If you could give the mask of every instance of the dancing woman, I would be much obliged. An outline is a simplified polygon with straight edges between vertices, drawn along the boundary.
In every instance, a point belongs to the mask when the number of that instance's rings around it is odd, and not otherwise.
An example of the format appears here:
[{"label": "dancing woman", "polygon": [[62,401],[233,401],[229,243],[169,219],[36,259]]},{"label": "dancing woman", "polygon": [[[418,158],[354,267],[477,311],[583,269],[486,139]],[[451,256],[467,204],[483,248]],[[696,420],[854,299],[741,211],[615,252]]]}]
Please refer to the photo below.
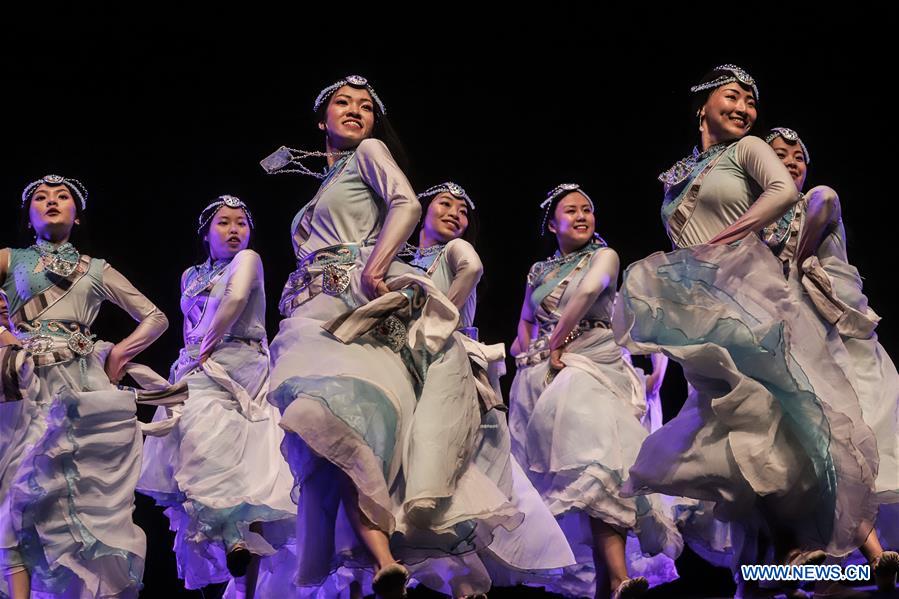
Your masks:
[{"label": "dancing woman", "polygon": [[[637,493],[659,492],[715,502],[715,515],[750,532],[759,520],[773,542],[777,562],[796,564],[821,562],[825,551],[840,555],[856,547],[869,532],[875,509],[873,485],[877,467],[877,451],[850,384],[834,360],[834,351],[817,319],[807,316],[786,278],[781,264],[759,235],[798,202],[798,194],[787,171],[765,141],[748,135],[757,117],[758,88],[751,76],[733,64],[712,69],[692,90],[702,145],[659,177],[666,186],[661,216],[676,250],[667,254],[659,252],[630,266],[625,273],[613,321],[616,338],[633,353],[662,352],[681,363],[690,386],[690,396],[677,416],[647,438],[631,471],[625,491]],[[753,542],[743,545],[743,555],[757,558]]]},{"label": "dancing woman", "polygon": [[[849,263],[845,230],[843,224],[839,197],[832,188],[820,185],[804,193],[795,211],[766,231],[782,258],[799,267],[801,282],[801,290],[807,303],[813,305],[821,318],[836,329],[845,348],[852,382],[865,420],[876,436],[879,461],[875,490],[881,506],[877,522],[879,529],[889,531],[899,497],[899,374],[889,356],[878,341],[875,328],[880,319],[869,306],[862,287],[862,278],[855,267]],[[803,192],[810,162],[808,147],[793,129],[777,127],[771,130],[765,138],[789,172],[799,192]],[[899,568],[899,555],[894,551],[884,551],[876,530],[872,530],[859,549],[871,565],[880,590],[891,590],[895,587],[896,573]],[[895,544],[899,539],[887,539]]]},{"label": "dancing woman", "polygon": [[[28,184],[22,195],[22,218],[36,238],[30,247],[0,250],[0,346],[3,382],[0,403],[0,547],[7,594],[16,599],[28,598],[31,592],[64,593],[82,597],[137,597],[142,576],[146,542],[144,534],[133,522],[134,490],[140,468],[142,439],[135,413],[134,394],[116,388],[128,362],[165,332],[168,322],[163,314],[106,261],[81,254],[70,241],[73,229],[83,221],[88,193],[79,181],[52,174]],[[96,340],[90,328],[103,302],[109,300],[140,323],[130,335],[116,344]]]},{"label": "dancing woman", "polygon": [[[482,262],[474,246],[479,224],[474,202],[460,185],[446,181],[419,194],[424,215],[418,241],[411,263],[425,271],[460,312],[459,335],[471,365],[480,403],[480,425],[471,462],[467,467],[492,481],[492,486],[482,485],[480,493],[499,490],[505,499],[518,509],[523,520],[520,525],[511,530],[496,528],[492,543],[479,553],[491,576],[501,584],[540,583],[557,574],[557,569],[575,563],[566,539],[553,517],[511,453],[511,439],[498,378],[505,372],[505,351],[502,344],[487,345],[478,341],[478,329],[474,326],[477,303],[477,287],[483,272]],[[466,567],[475,568],[481,566],[468,559]]]},{"label": "dancing woman", "polygon": [[[265,328],[265,299],[262,261],[257,253],[248,248],[253,230],[252,216],[244,201],[226,194],[208,205],[200,215],[198,232],[208,255],[203,263],[186,269],[181,279],[184,343],[179,359],[172,365],[170,383],[186,383],[189,399],[177,413],[177,423],[167,436],[147,438],[139,491],[155,498],[166,510],[176,537],[175,545],[179,574],[190,589],[245,576],[250,565],[252,575],[258,567],[258,556],[273,554],[275,549],[265,537],[283,539],[294,534],[295,507],[290,498],[292,477],[279,449],[284,434],[278,427],[279,413],[267,402],[269,359]],[[253,596],[254,575],[243,581],[247,596]],[[157,409],[157,422],[169,416],[164,408]],[[276,527],[287,529],[277,535]]]},{"label": "dancing woman", "polygon": [[545,209],[543,229],[555,235],[559,248],[553,257],[535,264],[530,270],[515,347],[518,370],[512,387],[510,423],[516,455],[552,513],[560,520],[583,571],[585,565],[595,565],[595,576],[589,576],[586,586],[580,576],[564,576],[553,589],[575,597],[588,593],[598,598],[640,596],[650,585],[647,577],[629,574],[626,543],[629,533],[640,538],[636,554],[661,555],[645,572],[659,583],[676,577],[672,561],[680,552],[683,543],[666,507],[655,497],[624,498],[620,491],[647,431],[641,421],[646,411],[644,382],[625,359],[611,332],[610,321],[618,277],[618,255],[595,234],[594,203],[577,184],[563,184],[552,190],[540,208]]},{"label": "dancing woman", "polygon": [[[281,425],[287,432],[283,447],[299,490],[297,527],[300,532],[298,585],[320,588],[339,567],[375,568],[374,590],[383,597],[403,597],[409,569],[397,562],[390,536],[397,534],[406,559],[417,560],[473,552],[484,542],[483,528],[497,525],[512,514],[450,512],[459,468],[471,455],[479,417],[476,393],[463,379],[472,376],[462,348],[452,338],[459,312],[419,271],[395,259],[398,251],[419,222],[421,206],[388,146],[396,145],[383,104],[364,78],[352,75],[322,90],[314,105],[325,140],[329,169],[316,196],[295,216],[291,228],[298,265],[285,287],[280,306],[285,318],[272,345],[273,365],[270,399],[282,412]],[[425,380],[446,392],[444,402],[456,405],[454,446],[438,453],[406,450],[414,412],[422,409],[417,396]],[[277,154],[262,164],[272,170],[290,163]],[[408,544],[412,538],[427,539],[432,545]],[[449,364],[463,364],[463,372],[453,371]],[[469,592],[485,592],[481,581]],[[443,376],[456,378],[439,383]]]}]

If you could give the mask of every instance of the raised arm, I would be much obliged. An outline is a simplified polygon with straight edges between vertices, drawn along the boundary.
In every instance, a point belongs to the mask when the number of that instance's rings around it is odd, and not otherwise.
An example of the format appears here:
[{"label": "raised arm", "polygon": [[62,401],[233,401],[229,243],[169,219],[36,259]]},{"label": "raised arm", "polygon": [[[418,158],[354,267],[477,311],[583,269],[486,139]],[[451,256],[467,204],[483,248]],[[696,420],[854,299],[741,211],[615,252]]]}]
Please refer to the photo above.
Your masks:
[{"label": "raised arm", "polygon": [[215,347],[234,324],[244,309],[253,290],[262,285],[264,279],[262,262],[260,257],[254,250],[243,250],[234,257],[223,295],[219,302],[208,329],[204,336],[199,352],[199,359],[202,364],[212,353]]},{"label": "raised arm", "polygon": [[130,283],[121,273],[107,264],[103,271],[103,292],[107,299],[121,308],[139,323],[132,333],[113,347],[106,362],[106,371],[111,381],[116,382],[121,379],[123,369],[125,365],[162,335],[168,327],[168,321],[165,315]]},{"label": "raised arm", "polygon": [[551,357],[551,367],[560,369],[564,366],[559,360],[566,338],[583,318],[589,309],[596,301],[602,292],[617,281],[619,266],[619,259],[617,253],[610,248],[604,248],[596,251],[591,258],[587,267],[587,271],[576,288],[572,290],[573,294],[565,307],[559,320],[550,337],[549,345],[552,352]]},{"label": "raised arm", "polygon": [[380,140],[370,138],[363,141],[356,150],[357,161],[361,178],[383,199],[387,206],[387,215],[374,247],[361,276],[363,291],[370,299],[388,291],[383,279],[391,262],[403,244],[411,235],[421,216],[421,207],[414,191],[387,148]]},{"label": "raised arm", "polygon": [[736,160],[764,191],[740,218],[709,241],[714,244],[725,244],[740,240],[750,234],[758,232],[781,217],[787,210],[799,200],[799,194],[786,168],[769,145],[759,138],[752,136],[747,136],[738,142],[735,152]]}]

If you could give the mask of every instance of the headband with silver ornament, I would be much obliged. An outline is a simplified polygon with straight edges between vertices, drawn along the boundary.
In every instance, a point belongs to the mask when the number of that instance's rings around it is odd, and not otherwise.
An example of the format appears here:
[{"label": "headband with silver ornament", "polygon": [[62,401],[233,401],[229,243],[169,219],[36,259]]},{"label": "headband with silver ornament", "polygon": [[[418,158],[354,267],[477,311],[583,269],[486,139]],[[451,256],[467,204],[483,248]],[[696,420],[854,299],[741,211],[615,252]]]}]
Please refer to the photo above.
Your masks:
[{"label": "headband with silver ornament", "polygon": [[463,199],[472,210],[476,208],[474,203],[463,188],[458,184],[451,182],[445,182],[441,184],[433,186],[416,196],[420,199],[437,195],[441,193],[448,193],[459,199]]},{"label": "headband with silver ornament", "polygon": [[238,208],[244,211],[251,229],[255,228],[250,210],[244,202],[235,196],[227,195],[222,195],[203,209],[198,220],[199,226],[197,232],[201,233],[203,229],[210,221],[219,209],[223,206],[236,209]]},{"label": "headband with silver ornament", "polygon": [[340,80],[325,88],[317,95],[312,111],[317,112],[323,103],[335,92],[340,88],[346,85],[358,88],[364,88],[368,90],[373,100],[379,107],[382,115],[386,115],[386,108],[366,78],[358,75],[350,75],[345,78]]},{"label": "headband with silver ornament", "polygon": [[806,164],[810,164],[810,155],[804,143],[795,131],[791,129],[783,127],[774,127],[768,135],[766,136],[765,141],[770,144],[775,138],[780,137],[787,141],[799,144],[804,156]]},{"label": "headband with silver ornament", "polygon": [[722,86],[734,82],[738,82],[751,87],[757,102],[759,99],[759,92],[754,78],[737,65],[730,64],[726,64],[717,67],[712,71],[725,71],[722,75],[708,82],[693,86],[689,89],[693,93]]},{"label": "headband with silver ornament", "polygon": [[65,185],[79,198],[82,210],[86,210],[86,201],[88,193],[84,185],[79,180],[56,175],[47,175],[39,179],[28,184],[24,189],[22,193],[22,207],[26,204],[33,194],[37,187],[43,184],[47,184],[52,186],[61,185]]},{"label": "headband with silver ornament", "polygon": [[578,191],[586,198],[590,205],[592,211],[596,209],[592,200],[584,190],[577,183],[562,183],[554,188],[548,193],[546,199],[538,206],[545,211],[541,227],[541,235],[546,233],[546,226],[549,216],[550,207],[555,200],[574,191]]}]

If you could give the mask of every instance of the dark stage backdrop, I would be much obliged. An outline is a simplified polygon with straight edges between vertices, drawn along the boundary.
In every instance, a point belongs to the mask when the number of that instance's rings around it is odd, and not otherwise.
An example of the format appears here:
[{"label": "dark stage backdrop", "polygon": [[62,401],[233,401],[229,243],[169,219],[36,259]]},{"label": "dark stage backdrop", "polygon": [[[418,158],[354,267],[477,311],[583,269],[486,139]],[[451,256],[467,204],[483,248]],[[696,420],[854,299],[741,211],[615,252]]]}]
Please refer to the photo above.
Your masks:
[{"label": "dark stage backdrop", "polygon": [[[772,125],[798,129],[813,156],[808,183],[831,185],[841,196],[851,259],[865,278],[865,292],[883,320],[878,330],[885,349],[899,356],[899,314],[892,296],[897,214],[893,196],[897,119],[890,40],[860,19],[826,23],[777,16],[747,24],[749,6],[710,9],[676,25],[664,14],[656,26],[563,7],[526,24],[522,19],[483,21],[479,15],[436,15],[413,28],[391,28],[368,21],[370,5],[335,5],[331,14],[276,18],[258,27],[236,14],[223,24],[144,14],[124,15],[114,24],[76,9],[54,13],[52,20],[10,21],[5,31],[3,148],[5,156],[0,183],[0,247],[17,244],[18,197],[24,184],[49,172],[80,178],[89,189],[88,225],[76,241],[82,250],[106,258],[170,316],[171,330],[138,360],[166,373],[180,346],[179,275],[197,258],[196,221],[199,211],[219,194],[236,194],[251,205],[257,225],[256,243],[266,268],[269,338],[278,331],[277,298],[293,263],[288,228],[293,215],[314,193],[318,182],[310,177],[265,175],[257,162],[282,144],[312,150],[324,148],[310,108],[319,89],[348,73],[368,76],[382,98],[412,160],[408,174],[416,190],[451,178],[465,186],[477,205],[482,226],[478,247],[486,267],[477,319],[483,341],[508,343],[514,335],[528,265],[550,253],[538,232],[541,215],[538,206],[548,189],[563,181],[579,181],[597,202],[598,230],[621,255],[622,266],[669,246],[659,219],[661,188],[655,176],[689,151],[697,140],[697,122],[689,107],[689,88],[712,66],[733,61],[755,75],[761,89],[759,135]],[[164,517],[145,499],[139,502],[137,518],[150,534],[145,596],[155,597],[177,588]],[[125,314],[109,306],[94,327],[105,339],[119,340],[132,326]],[[667,417],[676,412],[686,392],[678,367],[672,366],[662,394]],[[725,31],[709,33],[703,19],[726,19]]]}]

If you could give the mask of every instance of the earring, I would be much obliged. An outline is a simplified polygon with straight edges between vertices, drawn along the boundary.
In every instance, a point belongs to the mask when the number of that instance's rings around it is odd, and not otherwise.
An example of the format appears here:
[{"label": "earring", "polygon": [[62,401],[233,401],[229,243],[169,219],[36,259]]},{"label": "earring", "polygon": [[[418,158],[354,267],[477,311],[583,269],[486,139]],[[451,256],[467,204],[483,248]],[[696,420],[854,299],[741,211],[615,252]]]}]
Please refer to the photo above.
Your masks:
[{"label": "earring", "polygon": [[31,222],[29,222],[27,223],[27,227],[29,230],[33,229],[33,226]]}]

